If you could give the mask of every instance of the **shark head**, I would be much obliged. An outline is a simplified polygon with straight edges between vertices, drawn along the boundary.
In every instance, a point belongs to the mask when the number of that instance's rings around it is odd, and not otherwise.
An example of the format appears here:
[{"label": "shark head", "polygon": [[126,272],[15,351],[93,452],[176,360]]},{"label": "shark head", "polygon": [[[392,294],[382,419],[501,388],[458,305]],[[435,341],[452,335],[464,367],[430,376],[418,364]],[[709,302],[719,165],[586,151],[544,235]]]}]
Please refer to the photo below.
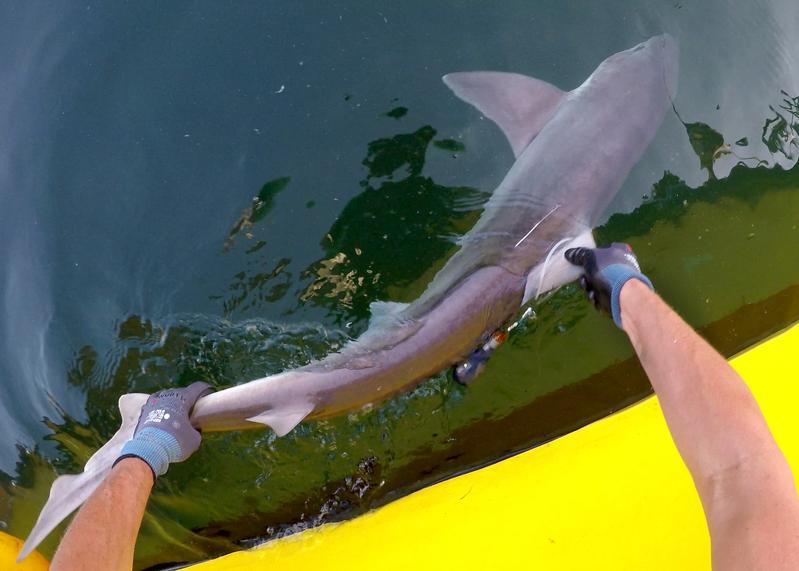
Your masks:
[{"label": "shark head", "polygon": [[490,263],[497,263],[516,275],[528,275],[526,299],[576,278],[576,272],[563,260],[562,251],[574,245],[591,245],[590,231],[599,221],[632,167],[650,143],[676,93],[678,68],[678,46],[671,36],[664,34],[649,39],[629,49],[612,55],[603,61],[585,82],[572,91],[565,91],[543,81],[520,74],[486,71],[454,73],[444,76],[444,82],[460,98],[476,107],[484,116],[494,121],[506,136],[516,160],[486,206],[482,217],[468,237],[475,243],[490,244],[480,251]]},{"label": "shark head", "polygon": [[679,47],[675,39],[670,34],[663,34],[651,38],[628,49],[612,55],[603,62],[586,82],[594,80],[602,80],[610,82],[615,82],[622,78],[636,77],[644,81],[652,81],[671,102],[676,97],[678,80]]}]

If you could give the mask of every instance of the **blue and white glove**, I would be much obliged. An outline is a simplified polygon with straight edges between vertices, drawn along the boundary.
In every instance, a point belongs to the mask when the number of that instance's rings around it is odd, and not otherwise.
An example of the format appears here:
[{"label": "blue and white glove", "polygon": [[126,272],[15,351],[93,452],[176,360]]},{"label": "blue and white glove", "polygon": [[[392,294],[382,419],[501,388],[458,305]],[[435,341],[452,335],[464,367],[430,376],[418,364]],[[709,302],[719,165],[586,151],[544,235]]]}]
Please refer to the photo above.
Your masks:
[{"label": "blue and white glove", "polygon": [[584,247],[568,249],[564,254],[567,260],[573,264],[583,267],[585,273],[580,279],[580,283],[596,307],[609,313],[618,327],[623,329],[622,324],[619,296],[623,285],[630,279],[637,279],[647,285],[650,289],[654,289],[652,283],[641,271],[637,258],[628,244],[615,242],[610,245],[593,249]]},{"label": "blue and white glove", "polygon": [[114,465],[124,458],[136,457],[145,461],[152,469],[154,478],[165,473],[170,463],[184,461],[200,447],[201,433],[190,424],[189,417],[196,400],[214,391],[211,386],[203,382],[196,382],[187,387],[160,391],[151,395],[143,407],[132,439],[124,445]]}]

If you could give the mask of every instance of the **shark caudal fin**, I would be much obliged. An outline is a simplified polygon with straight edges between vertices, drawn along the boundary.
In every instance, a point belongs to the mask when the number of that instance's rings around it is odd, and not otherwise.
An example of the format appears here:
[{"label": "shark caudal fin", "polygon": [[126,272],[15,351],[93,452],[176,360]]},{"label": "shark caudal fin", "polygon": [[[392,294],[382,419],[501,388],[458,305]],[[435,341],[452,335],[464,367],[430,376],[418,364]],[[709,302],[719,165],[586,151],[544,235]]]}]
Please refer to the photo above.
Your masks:
[{"label": "shark caudal fin", "polygon": [[444,83],[461,99],[476,107],[482,114],[495,122],[503,131],[512,147],[515,156],[518,157],[549,120],[564,97],[566,93],[550,84],[528,76],[512,73],[481,71],[451,73],[442,77]]},{"label": "shark caudal fin", "polygon": [[87,462],[82,473],[77,475],[66,475],[58,477],[52,485],[48,499],[26,540],[17,560],[19,562],[35,549],[44,538],[71,513],[86,501],[110,471],[124,444],[132,438],[141,410],[149,395],[140,393],[130,393],[122,396],[119,400],[119,407],[122,418],[122,425],[112,438],[96,452]]}]

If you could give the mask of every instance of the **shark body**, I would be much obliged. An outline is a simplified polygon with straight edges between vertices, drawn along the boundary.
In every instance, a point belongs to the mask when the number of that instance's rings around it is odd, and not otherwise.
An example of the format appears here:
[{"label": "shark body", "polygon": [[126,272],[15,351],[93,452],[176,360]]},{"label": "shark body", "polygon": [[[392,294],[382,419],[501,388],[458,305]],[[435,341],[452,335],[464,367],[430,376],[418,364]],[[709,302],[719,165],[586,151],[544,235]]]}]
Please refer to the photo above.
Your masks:
[{"label": "shark body", "polygon": [[[459,361],[517,311],[528,299],[576,279],[578,272],[563,259],[562,251],[568,247],[593,244],[591,231],[654,136],[676,92],[678,53],[675,41],[665,34],[608,57],[582,85],[569,93],[529,76],[497,72],[469,72],[449,74],[442,79],[458,97],[470,103],[504,131],[517,159],[490,199],[475,227],[463,237],[461,245],[419,298],[411,304],[374,304],[371,326],[360,338],[322,360],[303,367],[210,394],[198,401],[191,416],[192,424],[205,431],[270,427],[282,437],[304,419],[321,419],[356,410],[407,389]],[[125,441],[131,438],[146,395],[130,394],[121,396],[122,428],[89,459],[82,474],[61,476],[54,482],[48,499],[19,556],[24,557],[64,518],[85,501],[106,475]]]}]

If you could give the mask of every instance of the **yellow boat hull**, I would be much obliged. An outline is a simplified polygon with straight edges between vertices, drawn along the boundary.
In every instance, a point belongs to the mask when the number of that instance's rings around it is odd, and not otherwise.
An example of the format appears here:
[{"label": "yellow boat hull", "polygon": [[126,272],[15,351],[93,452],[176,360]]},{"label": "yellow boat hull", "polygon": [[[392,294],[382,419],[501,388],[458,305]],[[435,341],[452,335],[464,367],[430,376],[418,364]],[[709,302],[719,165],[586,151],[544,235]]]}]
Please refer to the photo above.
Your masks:
[{"label": "yellow boat hull", "polygon": [[[710,568],[709,539],[701,507],[691,480],[671,440],[655,396],[551,442],[470,473],[433,485],[354,519],[309,530],[248,550],[190,566],[191,571],[283,570],[349,570],[354,567],[385,570],[432,569],[489,570],[527,568],[570,570],[685,570]],[[799,426],[796,422],[796,404],[799,400],[799,364],[794,356],[799,352],[799,324],[730,360],[754,393],[795,473],[799,473]],[[0,531],[0,569],[39,571],[47,569],[47,561],[36,552],[19,567],[13,563],[21,543]]]},{"label": "yellow boat hull", "polygon": [[[463,569],[486,570],[528,568],[570,570],[710,569],[709,538],[699,500],[690,477],[671,440],[657,400],[653,397],[551,442],[476,471],[431,486],[350,521],[322,526],[246,551],[236,553],[189,567],[193,571],[225,571],[261,569],[325,570],[378,569]],[[799,466],[799,426],[796,422],[796,408],[799,401],[799,367],[795,356],[799,351],[799,326],[795,326],[730,360],[755,393],[776,438],[797,473]]]}]

